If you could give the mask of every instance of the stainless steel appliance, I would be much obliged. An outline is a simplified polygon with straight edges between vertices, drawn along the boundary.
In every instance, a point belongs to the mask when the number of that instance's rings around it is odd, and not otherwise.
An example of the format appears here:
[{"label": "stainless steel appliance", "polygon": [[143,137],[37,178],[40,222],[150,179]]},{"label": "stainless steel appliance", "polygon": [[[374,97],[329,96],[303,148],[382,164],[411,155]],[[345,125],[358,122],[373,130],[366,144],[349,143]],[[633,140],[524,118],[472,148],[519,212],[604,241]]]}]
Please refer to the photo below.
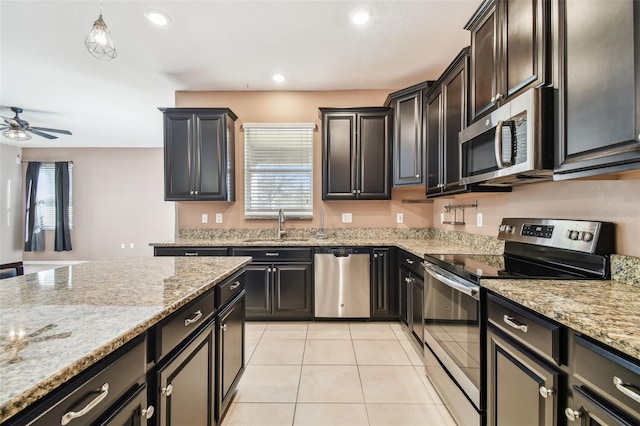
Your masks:
[{"label": "stainless steel appliance", "polygon": [[506,241],[503,255],[471,255],[425,254],[423,265],[425,270],[424,295],[424,357],[427,374],[459,424],[470,425],[483,425],[486,405],[486,385],[483,378],[486,374],[486,337],[481,327],[484,314],[481,299],[481,278],[530,279],[606,279],[610,277],[610,264],[609,255],[614,251],[614,229],[612,223],[572,220],[504,218],[499,228],[498,238]]},{"label": "stainless steel appliance", "polygon": [[551,179],[553,173],[554,149],[552,103],[552,88],[535,88],[527,91],[466,128],[459,133],[460,149],[460,175],[462,184],[481,183],[489,185],[510,185]]},{"label": "stainless steel appliance", "polygon": [[314,257],[314,271],[315,318],[370,318],[370,248],[340,248],[317,248]]}]

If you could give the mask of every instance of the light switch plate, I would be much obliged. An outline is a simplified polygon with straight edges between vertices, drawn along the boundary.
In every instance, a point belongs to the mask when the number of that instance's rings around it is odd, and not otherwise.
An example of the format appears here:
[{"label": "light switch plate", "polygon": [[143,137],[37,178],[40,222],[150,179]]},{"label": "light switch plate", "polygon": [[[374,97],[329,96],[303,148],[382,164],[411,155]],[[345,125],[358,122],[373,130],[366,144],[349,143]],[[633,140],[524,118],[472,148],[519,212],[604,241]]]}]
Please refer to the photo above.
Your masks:
[{"label": "light switch plate", "polygon": [[440,216],[440,220],[441,224],[443,224],[445,219],[445,217],[444,213],[441,213]]},{"label": "light switch plate", "polygon": [[403,217],[403,213],[397,213],[396,218],[396,220],[398,224],[402,224],[404,222]]},{"label": "light switch plate", "polygon": [[202,214],[202,215],[201,219],[202,223],[208,223],[208,214]]},{"label": "light switch plate", "polygon": [[222,213],[216,213],[215,218],[216,223],[221,224],[223,220]]},{"label": "light switch plate", "polygon": [[132,241],[129,245],[130,250],[131,249],[134,249],[135,246],[133,242]]},{"label": "light switch plate", "polygon": [[342,223],[352,223],[352,213],[342,213]]},{"label": "light switch plate", "polygon": [[477,219],[477,227],[482,227],[483,225],[483,217],[482,213],[477,213],[476,217]]}]

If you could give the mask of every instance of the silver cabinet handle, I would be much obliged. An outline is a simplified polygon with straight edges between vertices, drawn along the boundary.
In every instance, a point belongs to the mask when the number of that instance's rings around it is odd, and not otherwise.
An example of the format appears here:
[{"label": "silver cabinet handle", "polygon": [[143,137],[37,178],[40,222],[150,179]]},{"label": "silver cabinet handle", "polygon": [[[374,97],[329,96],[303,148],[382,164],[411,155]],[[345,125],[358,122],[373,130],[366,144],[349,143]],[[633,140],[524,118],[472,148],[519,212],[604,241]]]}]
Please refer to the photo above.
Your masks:
[{"label": "silver cabinet handle", "polygon": [[503,317],[503,321],[507,324],[513,328],[518,329],[526,333],[528,329],[528,326],[524,324],[520,324],[516,323],[514,318],[509,316],[505,314]]},{"label": "silver cabinet handle", "polygon": [[194,191],[190,191],[190,195],[194,195]]},{"label": "silver cabinet handle", "polygon": [[154,407],[155,406],[151,405],[146,408],[141,410],[141,416],[147,419],[151,419],[155,411]]},{"label": "silver cabinet handle", "polygon": [[406,258],[406,262],[410,265],[414,264],[415,262],[412,260],[408,258]]},{"label": "silver cabinet handle", "polygon": [[275,257],[279,256],[279,253],[275,252],[267,252],[266,251],[265,256],[271,257]]},{"label": "silver cabinet handle", "polygon": [[184,256],[199,256],[199,253],[197,252],[186,252],[185,251]]},{"label": "silver cabinet handle", "polygon": [[227,329],[227,324],[224,324],[220,326],[220,328],[224,333]]},{"label": "silver cabinet handle", "polygon": [[356,194],[356,190],[355,189],[351,191],[353,192],[351,193]]},{"label": "silver cabinet handle", "polygon": [[76,412],[70,411],[63,415],[61,419],[61,425],[66,425],[74,419],[81,417],[88,413],[107,397],[109,390],[109,383],[105,383],[101,386],[99,394],[82,409]]},{"label": "silver cabinet handle", "polygon": [[357,193],[360,194],[361,192],[361,190],[357,190]]},{"label": "silver cabinet handle", "polygon": [[378,257],[378,254],[374,254],[373,257],[376,258]]},{"label": "silver cabinet handle", "polygon": [[617,389],[624,394],[635,401],[640,403],[640,394],[630,389],[633,386],[624,383],[623,380],[616,376],[613,377],[613,382]]},{"label": "silver cabinet handle", "polygon": [[184,324],[185,326],[189,326],[191,324],[196,322],[201,319],[203,315],[200,309],[194,313],[188,318],[184,320]]},{"label": "silver cabinet handle", "polygon": [[418,174],[415,175],[416,178],[420,178],[420,175]]},{"label": "silver cabinet handle", "polygon": [[195,191],[196,196],[199,192],[200,191]]},{"label": "silver cabinet handle", "polygon": [[405,277],[405,281],[407,284],[411,283],[411,278],[407,277]]},{"label": "silver cabinet handle", "polygon": [[162,387],[161,390],[161,394],[165,394],[167,397],[172,395],[173,386],[170,384],[169,383],[166,387]]},{"label": "silver cabinet handle", "polygon": [[495,102],[496,100],[496,96],[492,96],[491,101],[491,102]]},{"label": "silver cabinet handle", "polygon": [[565,416],[566,416],[568,420],[573,421],[580,418],[582,414],[580,411],[581,410],[574,410],[571,408],[566,408],[565,411]]},{"label": "silver cabinet handle", "polygon": [[542,397],[545,398],[545,399],[554,394],[554,392],[553,388],[546,388],[545,386],[541,386],[539,389],[539,392]]},{"label": "silver cabinet handle", "polygon": [[235,281],[237,282],[233,282],[235,283],[231,285],[229,287],[230,290],[233,290],[240,286],[240,282],[239,281]]}]

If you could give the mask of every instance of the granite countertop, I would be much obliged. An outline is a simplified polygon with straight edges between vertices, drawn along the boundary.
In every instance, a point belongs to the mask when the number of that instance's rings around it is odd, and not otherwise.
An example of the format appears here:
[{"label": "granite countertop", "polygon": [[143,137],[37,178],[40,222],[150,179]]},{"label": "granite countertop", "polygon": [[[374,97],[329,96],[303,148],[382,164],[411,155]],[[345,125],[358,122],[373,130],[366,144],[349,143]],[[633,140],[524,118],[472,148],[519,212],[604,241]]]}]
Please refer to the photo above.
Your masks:
[{"label": "granite countertop", "polygon": [[167,242],[151,243],[150,245],[157,247],[277,247],[281,246],[292,247],[349,246],[369,246],[374,247],[395,246],[420,257],[426,253],[433,254],[480,254],[490,252],[494,247],[476,247],[435,239],[415,239],[387,237],[383,238],[334,238],[320,239],[313,237],[304,239],[275,239],[271,240],[265,239],[197,239],[185,238]]},{"label": "granite countertop", "polygon": [[482,286],[575,330],[610,346],[636,359],[640,359],[640,290],[637,286],[612,280],[535,280],[481,279]]},{"label": "granite countertop", "polygon": [[143,332],[176,310],[225,279],[250,262],[250,257],[213,257],[199,258],[147,257],[117,259],[84,263],[2,280],[0,289],[0,423],[15,414]]}]

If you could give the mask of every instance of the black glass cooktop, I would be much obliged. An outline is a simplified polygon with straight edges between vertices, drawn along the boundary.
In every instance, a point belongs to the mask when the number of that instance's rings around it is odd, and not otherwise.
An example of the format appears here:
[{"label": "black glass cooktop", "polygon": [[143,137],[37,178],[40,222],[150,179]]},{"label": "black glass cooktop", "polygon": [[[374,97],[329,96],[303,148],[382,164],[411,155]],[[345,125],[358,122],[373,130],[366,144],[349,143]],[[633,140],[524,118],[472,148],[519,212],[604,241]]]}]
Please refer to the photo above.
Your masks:
[{"label": "black glass cooktop", "polygon": [[481,278],[528,279],[579,279],[588,277],[577,273],[557,268],[551,265],[539,264],[534,262],[502,255],[462,254],[431,254],[425,256],[425,260],[453,273],[477,281]]}]

